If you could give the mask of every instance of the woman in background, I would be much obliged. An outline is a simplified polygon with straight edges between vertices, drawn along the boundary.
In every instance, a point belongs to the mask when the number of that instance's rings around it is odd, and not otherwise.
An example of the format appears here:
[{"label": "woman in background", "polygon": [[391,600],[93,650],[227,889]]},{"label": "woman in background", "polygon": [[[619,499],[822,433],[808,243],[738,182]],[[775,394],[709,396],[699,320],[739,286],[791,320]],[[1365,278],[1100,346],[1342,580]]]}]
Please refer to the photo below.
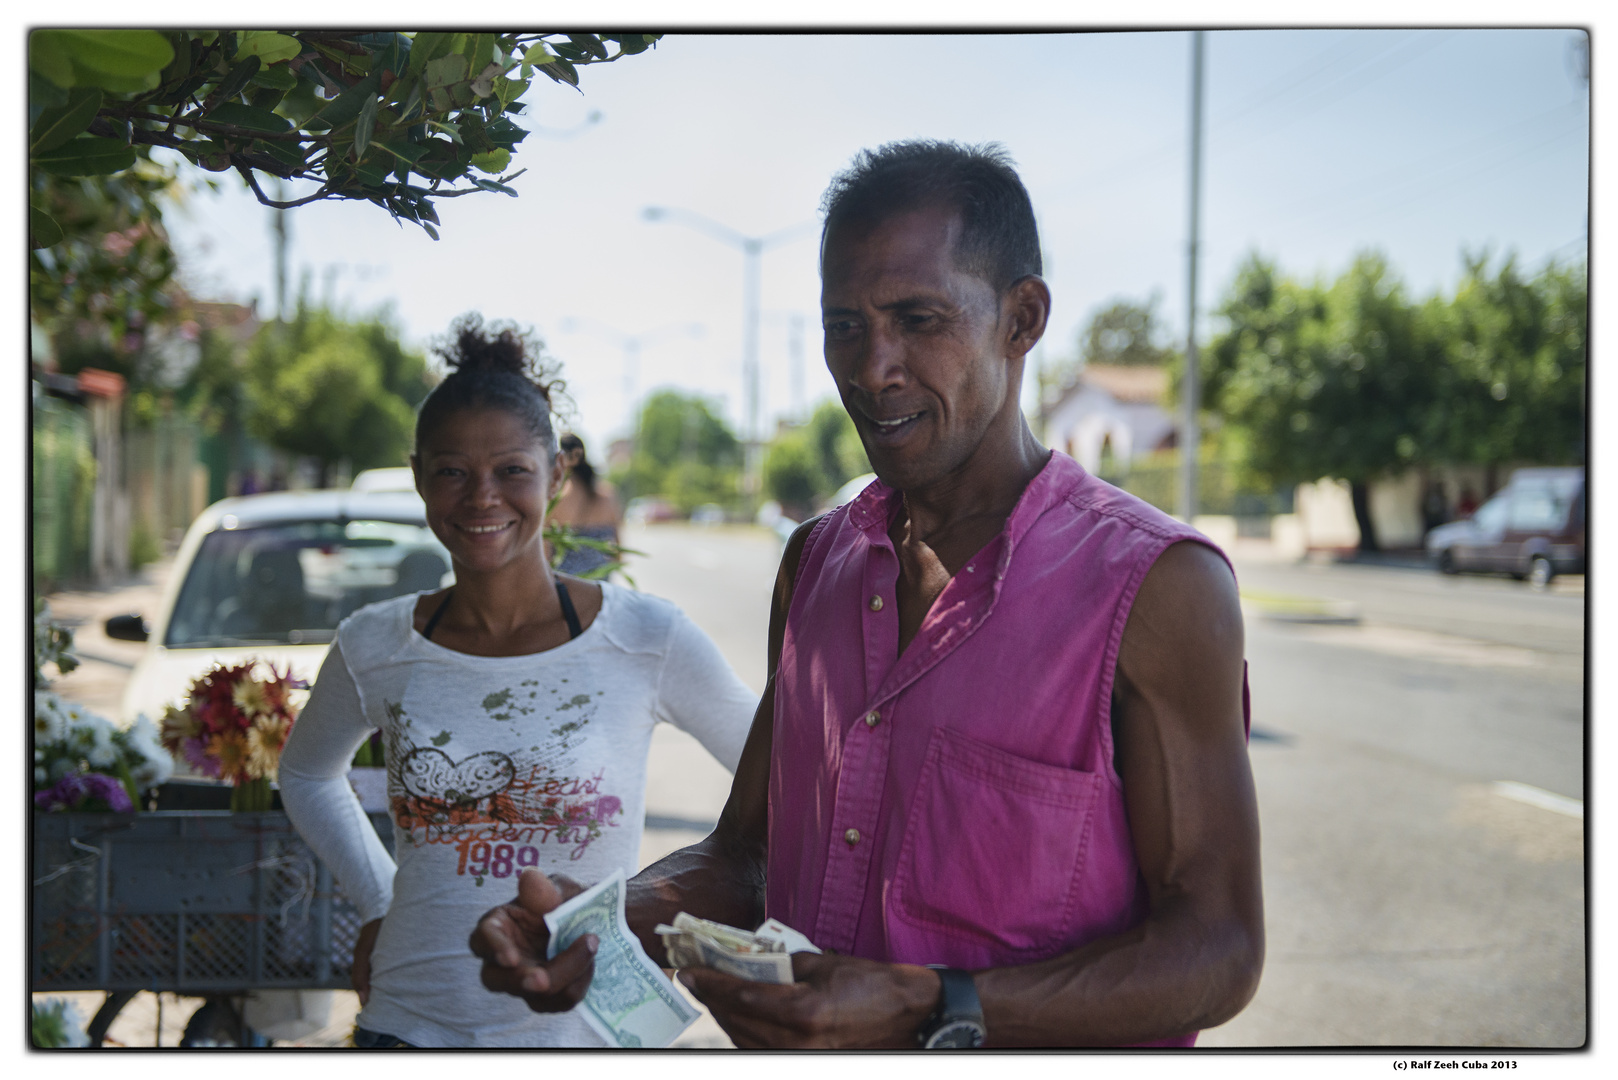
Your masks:
[{"label": "woman in background", "polygon": [[[616,492],[611,484],[601,479],[588,461],[583,441],[572,432],[560,437],[560,455],[568,470],[568,477],[558,502],[548,517],[552,522],[567,526],[584,538],[618,543],[622,514]],[[580,575],[611,561],[608,555],[592,548],[576,548],[567,552],[557,570],[563,573]]]}]

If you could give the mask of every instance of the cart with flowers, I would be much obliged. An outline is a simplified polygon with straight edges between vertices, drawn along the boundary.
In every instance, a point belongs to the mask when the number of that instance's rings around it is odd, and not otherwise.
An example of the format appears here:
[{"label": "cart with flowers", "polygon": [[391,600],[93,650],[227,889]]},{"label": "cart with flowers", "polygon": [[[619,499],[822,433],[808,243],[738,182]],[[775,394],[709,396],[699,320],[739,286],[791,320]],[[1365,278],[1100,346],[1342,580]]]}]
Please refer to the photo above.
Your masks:
[{"label": "cart with flowers", "polygon": [[[167,711],[160,730],[143,718],[125,731],[63,700],[43,686],[36,689],[31,945],[31,988],[36,991],[106,990],[109,998],[89,1028],[90,1042],[98,1043],[119,1009],[140,990],[220,997],[253,991],[344,989],[361,918],[277,806],[272,782],[281,747],[296,716],[295,682],[283,674],[248,663],[218,668],[197,679],[186,702]],[[385,812],[370,815],[389,850],[393,834]],[[199,779],[172,780],[174,760],[182,760]]]}]

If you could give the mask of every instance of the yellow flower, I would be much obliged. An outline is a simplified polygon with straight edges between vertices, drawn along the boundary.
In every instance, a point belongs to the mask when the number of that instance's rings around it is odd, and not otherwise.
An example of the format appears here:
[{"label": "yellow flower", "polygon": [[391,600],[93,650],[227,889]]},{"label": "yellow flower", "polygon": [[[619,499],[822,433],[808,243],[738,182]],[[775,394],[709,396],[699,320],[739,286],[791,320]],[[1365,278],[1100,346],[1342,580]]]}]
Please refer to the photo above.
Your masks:
[{"label": "yellow flower", "polygon": [[244,678],[233,687],[232,696],[233,703],[248,717],[253,717],[270,712],[272,708],[264,684],[251,678]]},{"label": "yellow flower", "polygon": [[207,754],[219,763],[221,779],[234,783],[240,778],[253,778],[252,774],[246,771],[248,749],[246,741],[237,731],[211,736],[207,746]]},{"label": "yellow flower", "polygon": [[180,745],[184,740],[198,736],[201,732],[201,727],[189,707],[181,708],[170,705],[166,708],[161,722],[162,740],[165,745],[172,749]]},{"label": "yellow flower", "polygon": [[282,718],[264,716],[247,732],[247,774],[253,778],[267,777],[272,779],[276,776],[281,749],[290,730],[291,722]]}]

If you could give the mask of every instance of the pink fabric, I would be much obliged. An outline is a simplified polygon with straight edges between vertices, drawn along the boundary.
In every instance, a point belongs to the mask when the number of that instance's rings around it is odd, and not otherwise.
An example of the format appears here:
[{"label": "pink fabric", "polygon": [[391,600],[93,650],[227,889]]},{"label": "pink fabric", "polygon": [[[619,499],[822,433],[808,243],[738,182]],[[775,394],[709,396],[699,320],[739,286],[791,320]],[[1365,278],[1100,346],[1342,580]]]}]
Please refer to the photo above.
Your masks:
[{"label": "pink fabric", "polygon": [[[1112,752],[1110,701],[1117,653],[1132,601],[1152,561],[1173,541],[1207,539],[1143,502],[1097,479],[1058,451],[1025,490],[1001,533],[959,571],[933,605],[913,643],[897,658],[896,555],[886,532],[901,496],[878,481],[815,527],[802,555],[777,675],[770,784],[767,914],[807,933],[821,948],[893,962],[940,963],[968,969],[1023,964],[1055,956],[1137,924],[1148,910]],[[1155,1045],[1191,1046],[1195,1034]]]}]

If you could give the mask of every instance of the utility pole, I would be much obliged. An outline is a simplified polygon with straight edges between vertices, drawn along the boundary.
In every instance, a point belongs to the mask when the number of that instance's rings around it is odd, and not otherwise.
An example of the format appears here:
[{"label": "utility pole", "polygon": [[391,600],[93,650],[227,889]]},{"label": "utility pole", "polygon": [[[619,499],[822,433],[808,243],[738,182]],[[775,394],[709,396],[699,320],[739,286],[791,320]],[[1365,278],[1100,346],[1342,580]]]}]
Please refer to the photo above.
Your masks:
[{"label": "utility pole", "polygon": [[[287,317],[286,295],[287,291],[287,258],[288,244],[287,209],[272,209],[272,231],[274,236],[275,250],[276,321],[285,321]],[[284,182],[277,180],[277,200],[285,201],[286,195]]]},{"label": "utility pole", "polygon": [[1190,197],[1189,218],[1187,315],[1187,333],[1184,375],[1182,381],[1182,406],[1180,492],[1179,504],[1183,521],[1190,525],[1197,511],[1197,472],[1200,437],[1198,422],[1198,400],[1200,396],[1197,336],[1197,301],[1202,133],[1202,108],[1204,69],[1204,30],[1192,31],[1191,106],[1189,184]]},{"label": "utility pole", "polygon": [[750,237],[702,215],[687,210],[654,206],[645,208],[641,215],[649,222],[671,221],[683,224],[742,251],[744,256],[743,301],[743,382],[745,417],[743,440],[745,450],[744,483],[748,495],[756,495],[760,489],[762,445],[759,429],[759,389],[758,352],[761,256],[764,251],[779,244],[798,238],[813,226],[812,222],[782,230],[762,237]]}]

